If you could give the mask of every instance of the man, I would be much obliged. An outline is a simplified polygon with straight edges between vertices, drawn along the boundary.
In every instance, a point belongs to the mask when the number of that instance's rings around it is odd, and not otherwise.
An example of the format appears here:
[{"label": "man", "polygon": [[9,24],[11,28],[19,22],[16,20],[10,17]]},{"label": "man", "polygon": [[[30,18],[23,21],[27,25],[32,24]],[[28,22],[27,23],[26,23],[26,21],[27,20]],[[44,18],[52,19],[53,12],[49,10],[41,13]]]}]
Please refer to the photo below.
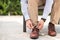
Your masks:
[{"label": "man", "polygon": [[[28,0],[28,10],[27,10],[26,0],[24,0],[24,3],[23,0],[21,0],[21,4],[22,4],[22,11],[26,21],[26,24],[28,28],[32,29],[32,31],[31,33],[30,36],[32,39],[38,38],[39,37],[39,30],[41,30],[44,24],[45,20],[46,20],[49,13],[51,12],[52,4],[53,4],[53,0],[46,0],[45,8],[44,8],[43,15],[40,21],[38,22],[38,5],[41,5],[45,3],[45,0]],[[56,32],[54,27],[54,24],[52,22],[49,23],[49,27],[48,27],[48,33],[50,36],[55,36],[56,35]],[[52,12],[53,15],[53,11],[55,12],[54,10],[55,8],[54,7]],[[53,25],[53,27],[51,28],[51,25]],[[51,17],[51,19],[54,19]],[[28,12],[29,11],[29,13]],[[52,15],[51,16],[52,16]],[[52,21],[52,20],[51,21]]]},{"label": "man", "polygon": [[[51,11],[52,6],[53,4],[53,0],[46,0],[46,4],[45,1],[45,0],[28,0],[28,6],[29,16],[31,20],[27,20],[26,23],[29,28],[33,28],[31,34],[30,35],[31,38],[38,38],[39,36],[39,30],[41,30],[43,26],[46,19],[47,19],[48,15]],[[45,2],[45,5],[42,17],[40,21],[38,23],[38,6],[44,4]],[[33,26],[34,26],[35,27],[33,27]],[[50,31],[49,32],[50,34]]]}]

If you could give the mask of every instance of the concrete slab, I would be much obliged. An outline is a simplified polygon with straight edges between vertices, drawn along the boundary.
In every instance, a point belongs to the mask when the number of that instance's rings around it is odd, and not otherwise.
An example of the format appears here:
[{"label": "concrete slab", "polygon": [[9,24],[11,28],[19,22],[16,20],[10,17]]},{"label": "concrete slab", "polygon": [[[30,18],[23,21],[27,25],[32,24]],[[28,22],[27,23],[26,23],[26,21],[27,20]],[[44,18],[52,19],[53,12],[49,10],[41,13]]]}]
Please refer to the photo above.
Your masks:
[{"label": "concrete slab", "polygon": [[[21,16],[0,16],[0,40],[60,40],[60,25],[56,25],[57,36],[55,37],[48,36],[47,32],[47,28],[49,21],[50,17],[48,17],[47,21],[45,23],[43,28],[40,32],[40,35],[38,39],[30,39],[30,34],[31,30],[27,28],[27,32],[25,34],[23,31],[23,17]],[[41,16],[40,15],[38,20],[40,20]]]}]

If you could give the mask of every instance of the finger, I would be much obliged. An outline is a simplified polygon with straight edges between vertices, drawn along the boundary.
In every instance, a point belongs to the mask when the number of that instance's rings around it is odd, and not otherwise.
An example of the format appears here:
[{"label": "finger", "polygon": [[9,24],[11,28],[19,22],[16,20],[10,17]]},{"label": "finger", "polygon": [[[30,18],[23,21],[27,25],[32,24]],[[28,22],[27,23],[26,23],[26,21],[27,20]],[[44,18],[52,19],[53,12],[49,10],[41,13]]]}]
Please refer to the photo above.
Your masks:
[{"label": "finger", "polygon": [[31,28],[30,24],[29,23],[27,26],[30,30]]}]

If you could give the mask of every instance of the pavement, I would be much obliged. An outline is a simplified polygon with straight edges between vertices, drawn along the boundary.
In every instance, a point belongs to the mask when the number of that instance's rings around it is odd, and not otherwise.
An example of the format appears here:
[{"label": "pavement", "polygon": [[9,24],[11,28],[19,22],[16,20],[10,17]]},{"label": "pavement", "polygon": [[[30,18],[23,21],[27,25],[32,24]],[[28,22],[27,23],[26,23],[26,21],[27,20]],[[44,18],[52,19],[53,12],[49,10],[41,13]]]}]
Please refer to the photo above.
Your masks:
[{"label": "pavement", "polygon": [[[39,38],[37,39],[30,39],[30,36],[31,30],[27,28],[27,32],[23,32],[23,16],[0,16],[0,40],[60,40],[60,26],[59,28],[60,25],[56,25],[56,27],[57,35],[54,37],[49,36],[47,33],[48,24],[50,20],[50,16],[49,15],[45,23],[43,28],[40,32]],[[38,20],[40,20],[41,16],[38,16]]]}]

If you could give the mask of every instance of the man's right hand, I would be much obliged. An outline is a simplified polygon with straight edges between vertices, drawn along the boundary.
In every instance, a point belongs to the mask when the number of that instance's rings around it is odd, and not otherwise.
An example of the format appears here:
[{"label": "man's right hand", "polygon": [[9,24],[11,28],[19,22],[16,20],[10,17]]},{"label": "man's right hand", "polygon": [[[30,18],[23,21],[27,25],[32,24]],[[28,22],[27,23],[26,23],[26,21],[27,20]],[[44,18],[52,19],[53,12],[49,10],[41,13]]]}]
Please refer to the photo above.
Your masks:
[{"label": "man's right hand", "polygon": [[31,20],[29,19],[27,20],[26,21],[26,25],[29,29],[33,29],[33,25]]}]

